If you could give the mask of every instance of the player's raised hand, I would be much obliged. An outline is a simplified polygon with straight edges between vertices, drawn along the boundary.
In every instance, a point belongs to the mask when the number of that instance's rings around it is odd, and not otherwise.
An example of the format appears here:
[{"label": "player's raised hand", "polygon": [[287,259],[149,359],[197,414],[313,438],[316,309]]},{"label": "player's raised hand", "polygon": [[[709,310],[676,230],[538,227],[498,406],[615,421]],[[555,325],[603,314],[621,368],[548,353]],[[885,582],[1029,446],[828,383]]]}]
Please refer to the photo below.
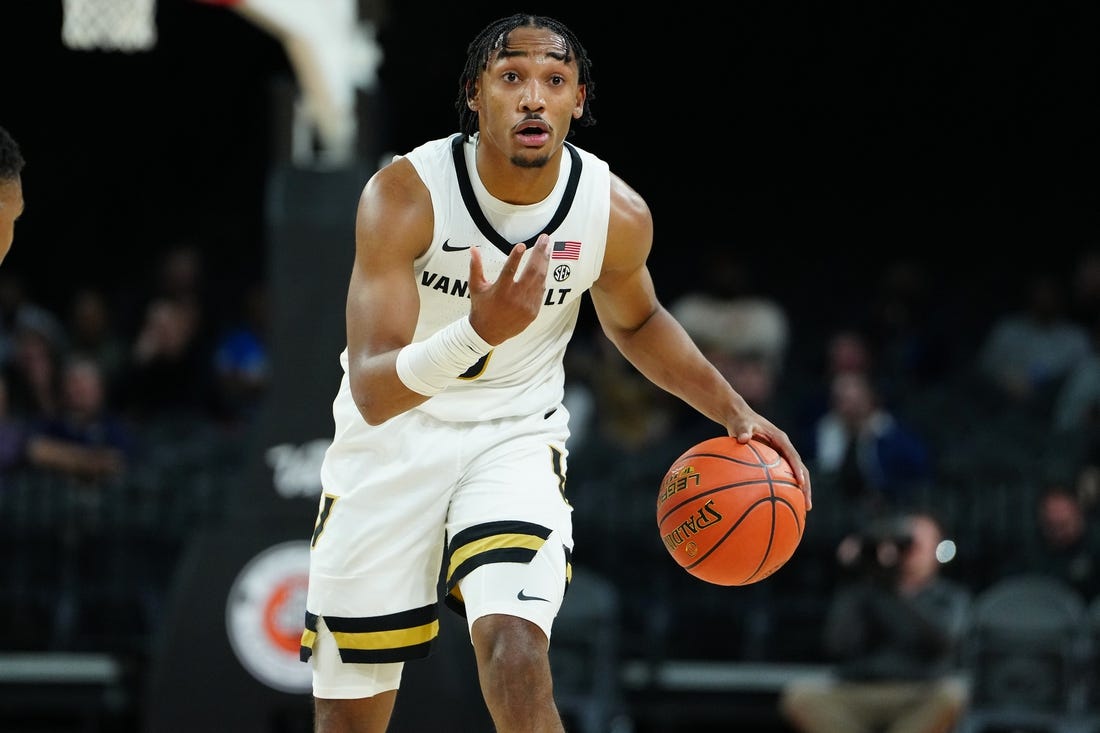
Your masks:
[{"label": "player's raised hand", "polygon": [[529,256],[525,258],[526,245],[522,243],[514,245],[496,281],[490,281],[485,277],[480,251],[476,248],[470,249],[470,284],[471,306],[470,322],[481,337],[490,344],[496,345],[521,332],[537,317],[545,295],[545,280],[550,258],[550,244],[548,235],[540,234]]}]

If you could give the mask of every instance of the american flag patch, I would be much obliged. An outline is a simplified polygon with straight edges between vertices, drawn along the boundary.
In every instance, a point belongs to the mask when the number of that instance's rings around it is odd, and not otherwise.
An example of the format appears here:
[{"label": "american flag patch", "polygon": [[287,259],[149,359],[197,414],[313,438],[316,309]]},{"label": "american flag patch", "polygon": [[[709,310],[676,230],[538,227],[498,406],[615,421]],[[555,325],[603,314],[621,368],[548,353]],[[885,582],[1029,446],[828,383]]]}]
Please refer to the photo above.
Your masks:
[{"label": "american flag patch", "polygon": [[575,260],[579,259],[580,251],[582,243],[575,241],[558,241],[553,244],[552,253],[552,259],[566,259]]}]

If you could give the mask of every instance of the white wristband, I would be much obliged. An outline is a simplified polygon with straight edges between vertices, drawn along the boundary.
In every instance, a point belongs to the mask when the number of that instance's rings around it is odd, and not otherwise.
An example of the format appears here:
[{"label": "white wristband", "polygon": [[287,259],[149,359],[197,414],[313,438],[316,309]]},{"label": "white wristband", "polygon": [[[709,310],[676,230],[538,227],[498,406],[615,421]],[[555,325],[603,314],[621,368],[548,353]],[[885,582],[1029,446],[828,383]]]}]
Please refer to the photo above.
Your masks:
[{"label": "white wristband", "polygon": [[411,390],[426,396],[432,396],[442,391],[464,372],[492,350],[493,346],[479,336],[466,316],[445,327],[423,341],[411,343],[400,350],[396,360],[397,375],[403,384]]}]

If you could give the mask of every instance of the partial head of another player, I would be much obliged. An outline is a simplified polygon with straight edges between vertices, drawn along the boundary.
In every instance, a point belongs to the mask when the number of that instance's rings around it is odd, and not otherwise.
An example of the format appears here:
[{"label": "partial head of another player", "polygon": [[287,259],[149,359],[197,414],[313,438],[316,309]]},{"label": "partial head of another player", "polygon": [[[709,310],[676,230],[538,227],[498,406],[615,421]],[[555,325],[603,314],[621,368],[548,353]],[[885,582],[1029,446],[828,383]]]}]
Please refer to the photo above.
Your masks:
[{"label": "partial head of another player", "polygon": [[23,212],[24,200],[21,175],[24,165],[24,160],[19,145],[5,129],[0,126],[0,263],[5,258],[11,247],[14,237],[15,222]]}]

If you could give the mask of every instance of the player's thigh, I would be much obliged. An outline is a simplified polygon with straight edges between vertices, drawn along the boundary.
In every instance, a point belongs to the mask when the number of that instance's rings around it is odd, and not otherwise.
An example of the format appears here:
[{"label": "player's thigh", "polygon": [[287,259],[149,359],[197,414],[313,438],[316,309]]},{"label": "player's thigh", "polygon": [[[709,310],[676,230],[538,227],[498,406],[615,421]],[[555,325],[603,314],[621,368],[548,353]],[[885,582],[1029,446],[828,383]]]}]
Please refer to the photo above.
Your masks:
[{"label": "player's thigh", "polygon": [[452,499],[448,522],[446,578],[449,604],[465,613],[468,623],[481,616],[496,613],[516,615],[536,623],[549,637],[552,621],[562,601],[569,570],[572,542],[571,508],[564,497],[566,414],[534,417],[485,428],[476,458],[470,462]]},{"label": "player's thigh", "polygon": [[[312,543],[303,654],[316,652],[314,685],[317,696],[354,697],[369,695],[375,683],[346,680],[340,670],[358,665],[383,665],[427,656],[438,631],[438,578],[444,550],[446,509],[456,476],[454,452],[440,447],[426,452],[424,444],[450,445],[451,441],[439,439],[436,431],[450,429],[415,415],[401,416],[352,447],[327,453],[322,473],[324,490]],[[326,638],[334,641],[331,647],[317,645]]]},{"label": "player's thigh", "polygon": [[505,615],[526,620],[539,629],[546,645],[551,635],[553,623],[562,604],[567,585],[568,567],[567,550],[560,541],[556,532],[552,532],[527,562],[487,562],[472,570],[457,584],[464,612],[472,633],[478,620],[488,616]]},{"label": "player's thigh", "polygon": [[314,697],[335,700],[349,700],[370,698],[399,688],[404,662],[376,663],[345,661],[338,641],[323,617],[316,619],[315,637],[311,645],[311,654],[308,660],[312,668],[312,686]]}]

